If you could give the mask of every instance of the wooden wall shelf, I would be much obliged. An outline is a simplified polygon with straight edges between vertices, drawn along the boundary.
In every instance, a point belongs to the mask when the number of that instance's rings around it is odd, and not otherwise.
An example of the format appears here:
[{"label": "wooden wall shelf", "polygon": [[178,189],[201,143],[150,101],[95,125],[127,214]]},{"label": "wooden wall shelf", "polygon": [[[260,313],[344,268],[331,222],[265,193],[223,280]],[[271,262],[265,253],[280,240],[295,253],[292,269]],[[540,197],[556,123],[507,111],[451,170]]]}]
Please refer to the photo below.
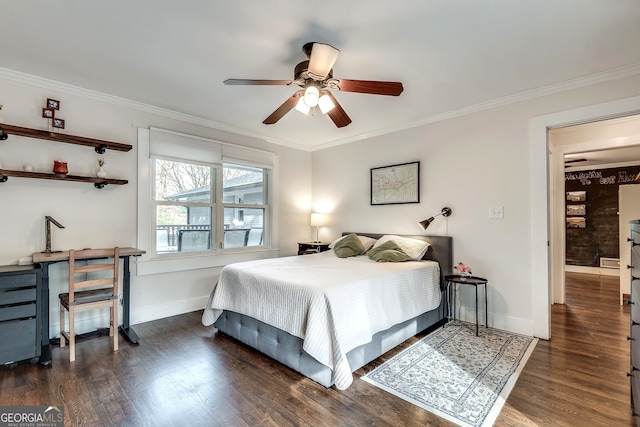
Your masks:
[{"label": "wooden wall shelf", "polygon": [[50,131],[39,130],[17,126],[6,124],[1,124],[0,128],[4,134],[9,134],[58,142],[94,147],[97,153],[102,154],[108,149],[126,152],[132,149],[131,145],[120,143],[96,139],[73,135],[50,132]]},{"label": "wooden wall shelf", "polygon": [[128,180],[91,177],[71,175],[66,175],[50,173],[32,172],[19,171],[3,169],[0,169],[0,182],[6,182],[9,177],[31,178],[52,180],[81,182],[94,183],[94,187],[101,189],[107,184],[118,185],[123,185],[128,183]]}]

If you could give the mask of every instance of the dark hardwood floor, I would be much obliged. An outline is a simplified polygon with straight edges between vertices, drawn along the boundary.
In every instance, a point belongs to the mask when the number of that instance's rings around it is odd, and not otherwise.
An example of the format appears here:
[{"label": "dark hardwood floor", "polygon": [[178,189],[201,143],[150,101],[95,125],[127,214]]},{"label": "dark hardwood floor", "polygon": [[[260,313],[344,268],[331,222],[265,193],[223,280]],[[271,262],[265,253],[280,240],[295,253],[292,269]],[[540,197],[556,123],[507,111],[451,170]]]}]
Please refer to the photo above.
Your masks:
[{"label": "dark hardwood floor", "polygon": [[[0,368],[0,405],[64,405],[66,425],[105,426],[358,426],[448,426],[452,424],[362,381],[359,377],[418,339],[420,335],[356,372],[353,385],[347,390],[326,389],[231,339],[201,325],[199,311],[134,326],[141,339],[141,345],[131,345],[120,338],[120,351],[113,353],[105,336],[78,342],[76,362],[68,363],[68,349],[53,348],[53,365],[46,367],[24,363],[12,369]],[[552,340],[539,342],[508,399],[495,426],[629,426],[635,421],[630,415],[628,370],[629,366],[629,346],[626,338],[629,328],[629,309],[618,304],[618,278],[568,273],[567,304],[552,307]]]}]

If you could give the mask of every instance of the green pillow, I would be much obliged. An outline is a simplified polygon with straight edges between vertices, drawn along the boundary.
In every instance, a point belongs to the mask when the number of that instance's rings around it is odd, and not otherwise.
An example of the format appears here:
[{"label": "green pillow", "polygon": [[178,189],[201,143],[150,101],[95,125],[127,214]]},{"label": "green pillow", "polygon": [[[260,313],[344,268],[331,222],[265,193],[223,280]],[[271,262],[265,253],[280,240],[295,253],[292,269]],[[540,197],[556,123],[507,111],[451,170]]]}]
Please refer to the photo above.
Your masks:
[{"label": "green pillow", "polygon": [[378,246],[371,249],[368,253],[368,257],[373,260],[377,262],[401,262],[406,261],[412,258],[407,254],[394,242],[390,240]]},{"label": "green pillow", "polygon": [[343,258],[355,256],[362,254],[364,251],[364,247],[361,241],[356,234],[350,234],[345,237],[337,242],[336,243],[333,248],[336,254],[339,258]]}]

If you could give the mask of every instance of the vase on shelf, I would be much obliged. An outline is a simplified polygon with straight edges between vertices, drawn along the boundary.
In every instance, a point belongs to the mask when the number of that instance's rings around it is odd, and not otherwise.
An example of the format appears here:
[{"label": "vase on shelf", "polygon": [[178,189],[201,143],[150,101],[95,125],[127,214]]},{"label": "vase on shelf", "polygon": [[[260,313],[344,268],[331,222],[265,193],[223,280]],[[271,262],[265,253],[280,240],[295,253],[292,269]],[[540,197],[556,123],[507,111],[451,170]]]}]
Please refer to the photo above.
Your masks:
[{"label": "vase on shelf", "polygon": [[68,174],[68,167],[66,162],[58,161],[54,161],[53,173],[59,175],[64,175]]},{"label": "vase on shelf", "polygon": [[99,166],[98,171],[97,169],[96,176],[99,178],[105,178],[107,177],[107,173],[106,173],[103,168],[104,162],[103,158],[98,161]]}]

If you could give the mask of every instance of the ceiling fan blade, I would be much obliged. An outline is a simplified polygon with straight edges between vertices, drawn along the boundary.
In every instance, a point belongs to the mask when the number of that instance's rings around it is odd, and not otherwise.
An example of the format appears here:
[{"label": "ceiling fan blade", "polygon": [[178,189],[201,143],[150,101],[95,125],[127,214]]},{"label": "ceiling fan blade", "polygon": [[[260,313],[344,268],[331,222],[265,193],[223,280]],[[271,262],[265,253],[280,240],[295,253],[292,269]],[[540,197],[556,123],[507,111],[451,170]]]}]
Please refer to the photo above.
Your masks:
[{"label": "ceiling fan blade", "polygon": [[[312,44],[309,55],[309,59],[308,74],[312,79],[321,81],[325,80],[332,68],[338,56],[340,51],[332,46],[322,43],[310,43]],[[309,43],[308,43],[302,48],[307,53]]]},{"label": "ceiling fan blade", "polygon": [[289,85],[293,82],[289,80],[268,80],[246,79],[228,79],[224,81],[224,85]]},{"label": "ceiling fan blade", "polygon": [[334,108],[330,110],[327,114],[338,128],[344,127],[350,124],[352,121],[338,102],[333,95],[329,92],[327,92],[331,99],[334,104]]},{"label": "ceiling fan blade", "polygon": [[340,90],[346,92],[352,92],[381,95],[398,96],[403,92],[403,86],[401,82],[376,81],[362,80],[339,79],[338,85]]},{"label": "ceiling fan blade", "polygon": [[294,108],[300,96],[296,93],[289,98],[268,117],[262,122],[267,125],[274,124],[277,122],[286,114],[292,109]]}]

